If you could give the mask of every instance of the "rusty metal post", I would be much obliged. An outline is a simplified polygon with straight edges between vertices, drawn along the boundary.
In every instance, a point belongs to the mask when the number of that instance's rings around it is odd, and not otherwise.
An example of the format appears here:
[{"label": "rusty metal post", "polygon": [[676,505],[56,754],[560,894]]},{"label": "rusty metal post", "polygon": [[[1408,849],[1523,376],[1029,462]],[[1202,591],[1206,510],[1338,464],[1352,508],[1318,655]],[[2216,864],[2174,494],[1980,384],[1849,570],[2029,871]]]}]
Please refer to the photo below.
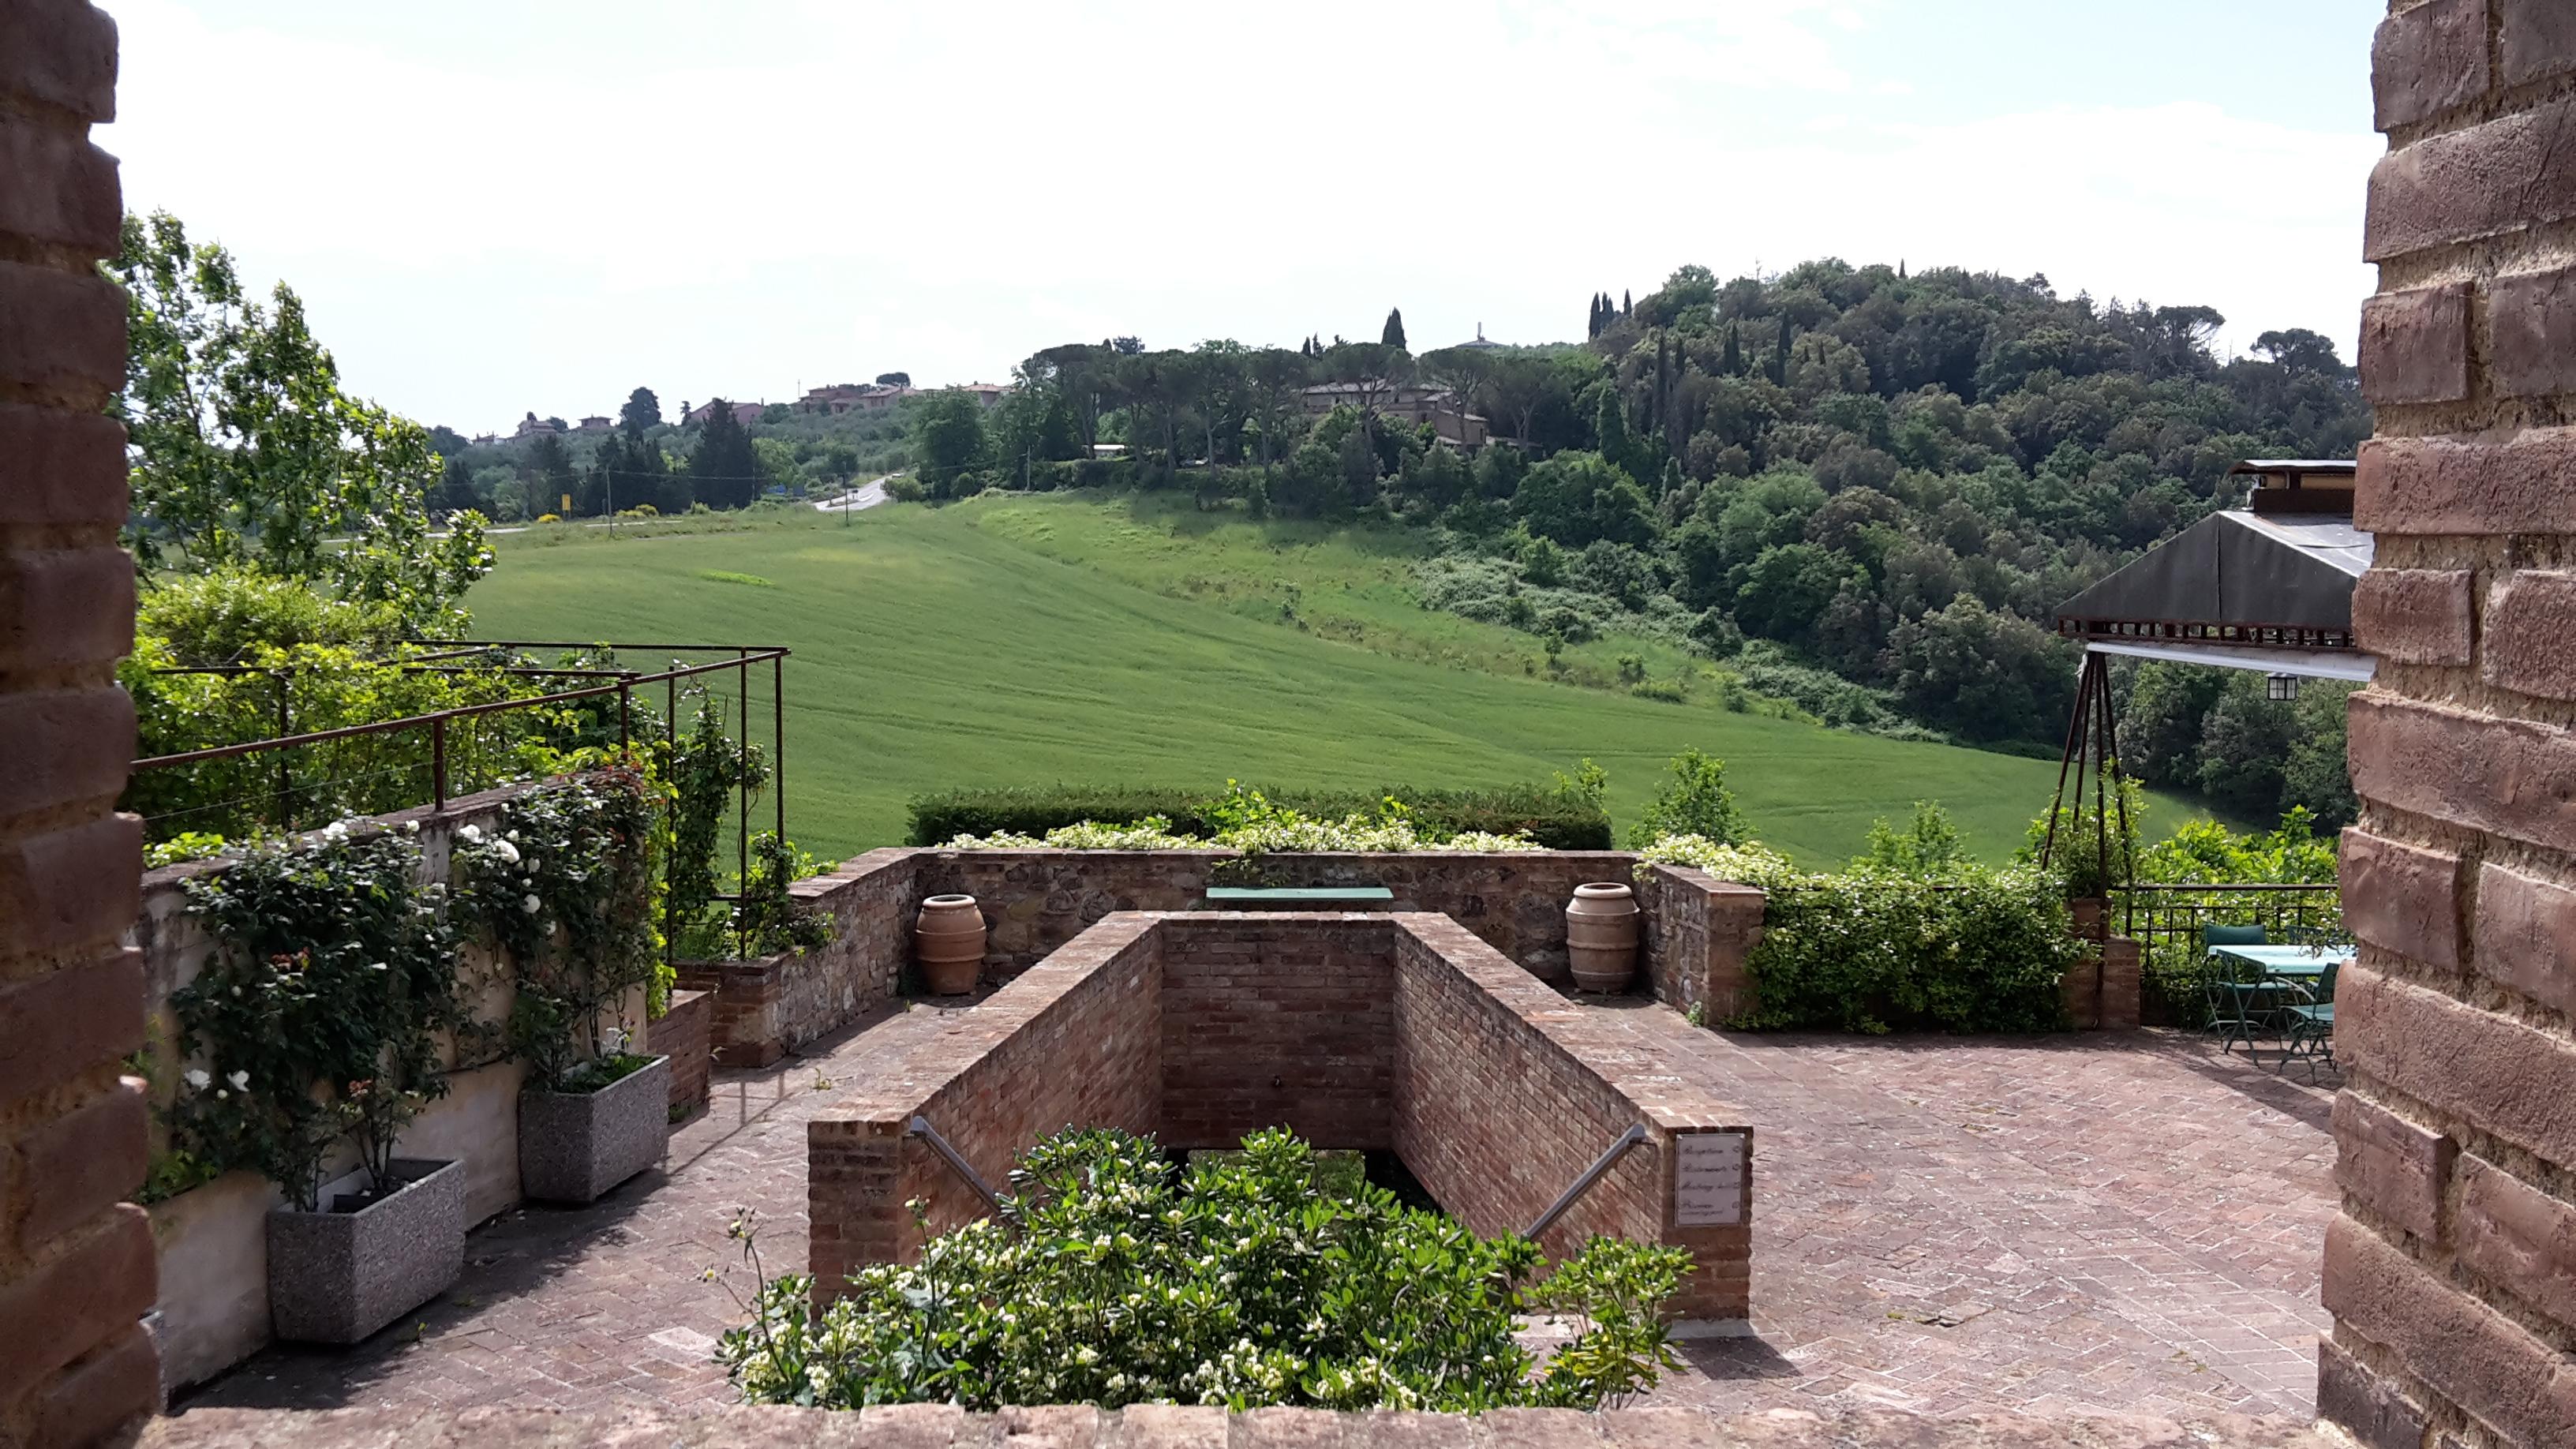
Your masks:
[{"label": "rusty metal post", "polygon": [[[278,756],[278,827],[281,832],[291,833],[293,829],[292,795],[289,750],[281,748],[276,752]],[[277,689],[278,738],[292,736],[290,724],[289,681],[286,671],[272,671],[271,676]]]},{"label": "rusty metal post", "polygon": [[744,892],[748,882],[748,819],[752,748],[749,739],[748,650],[738,650],[737,683],[741,770],[738,781],[737,824],[737,894]]},{"label": "rusty metal post", "polygon": [[785,784],[783,710],[783,654],[773,654],[773,781],[776,833],[782,842],[786,840],[785,819]]}]

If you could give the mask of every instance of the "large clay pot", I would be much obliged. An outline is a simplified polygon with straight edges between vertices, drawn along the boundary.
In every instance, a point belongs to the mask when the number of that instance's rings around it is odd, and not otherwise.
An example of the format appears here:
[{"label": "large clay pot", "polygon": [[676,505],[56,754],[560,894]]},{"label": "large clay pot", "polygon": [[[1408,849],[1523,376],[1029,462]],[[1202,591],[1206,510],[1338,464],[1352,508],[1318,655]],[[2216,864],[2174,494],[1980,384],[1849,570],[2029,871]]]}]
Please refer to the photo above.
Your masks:
[{"label": "large clay pot", "polygon": [[925,900],[915,922],[916,949],[927,989],[935,995],[957,995],[974,991],[985,952],[987,928],[974,897],[967,894],[932,895]]},{"label": "large clay pot", "polygon": [[1577,886],[1566,911],[1568,954],[1574,980],[1579,990],[1612,994],[1626,990],[1634,978],[1639,940],[1639,912],[1630,886],[1620,883],[1591,883]]}]

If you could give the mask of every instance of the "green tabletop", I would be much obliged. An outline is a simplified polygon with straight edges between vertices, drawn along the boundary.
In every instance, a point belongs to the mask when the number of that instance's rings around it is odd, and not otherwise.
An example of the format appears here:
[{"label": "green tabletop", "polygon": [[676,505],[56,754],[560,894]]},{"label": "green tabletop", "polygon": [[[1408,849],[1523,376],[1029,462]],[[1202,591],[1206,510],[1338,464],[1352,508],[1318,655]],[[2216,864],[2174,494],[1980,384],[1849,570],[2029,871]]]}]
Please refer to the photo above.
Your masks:
[{"label": "green tabletop", "polygon": [[1392,901],[1392,890],[1382,886],[1279,888],[1213,886],[1206,891],[1206,898],[1212,900],[1266,901]]},{"label": "green tabletop", "polygon": [[2328,965],[2348,964],[2356,957],[2354,948],[2347,946],[2315,947],[2292,945],[2215,945],[2210,948],[2212,954],[2254,965],[2275,976],[2299,978],[2320,978]]}]

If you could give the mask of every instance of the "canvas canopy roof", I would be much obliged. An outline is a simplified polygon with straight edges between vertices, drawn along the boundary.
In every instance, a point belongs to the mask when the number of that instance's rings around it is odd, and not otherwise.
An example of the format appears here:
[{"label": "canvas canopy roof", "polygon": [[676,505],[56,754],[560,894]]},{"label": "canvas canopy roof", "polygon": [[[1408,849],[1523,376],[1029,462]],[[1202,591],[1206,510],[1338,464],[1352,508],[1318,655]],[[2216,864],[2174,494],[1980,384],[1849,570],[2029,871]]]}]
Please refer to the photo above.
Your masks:
[{"label": "canvas canopy roof", "polygon": [[[2370,564],[2374,542],[2345,516],[2225,512],[2210,515],[2059,607],[2058,631],[2107,652],[2288,673],[2368,678],[2369,661],[2352,649],[2351,600],[2354,583]],[[2321,654],[2343,655],[2330,667],[2313,656]]]}]

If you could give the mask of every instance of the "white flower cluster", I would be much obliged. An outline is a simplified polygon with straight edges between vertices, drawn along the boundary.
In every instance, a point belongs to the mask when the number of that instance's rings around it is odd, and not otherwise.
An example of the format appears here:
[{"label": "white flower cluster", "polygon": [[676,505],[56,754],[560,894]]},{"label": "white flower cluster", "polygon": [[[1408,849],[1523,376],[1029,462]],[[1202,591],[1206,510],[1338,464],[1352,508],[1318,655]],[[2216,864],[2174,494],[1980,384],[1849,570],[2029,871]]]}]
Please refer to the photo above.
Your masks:
[{"label": "white flower cluster", "polygon": [[1173,834],[1166,818],[1150,817],[1133,825],[1112,825],[1087,821],[1051,830],[1043,838],[1004,831],[982,837],[962,833],[941,847],[953,850],[1075,849],[1116,850],[1234,849],[1248,853],[1329,852],[1402,853],[1430,851],[1492,853],[1536,851],[1545,848],[1524,833],[1466,832],[1439,839],[1425,837],[1409,820],[1384,821],[1356,814],[1340,820],[1301,820],[1254,825],[1221,832],[1208,839]]}]

